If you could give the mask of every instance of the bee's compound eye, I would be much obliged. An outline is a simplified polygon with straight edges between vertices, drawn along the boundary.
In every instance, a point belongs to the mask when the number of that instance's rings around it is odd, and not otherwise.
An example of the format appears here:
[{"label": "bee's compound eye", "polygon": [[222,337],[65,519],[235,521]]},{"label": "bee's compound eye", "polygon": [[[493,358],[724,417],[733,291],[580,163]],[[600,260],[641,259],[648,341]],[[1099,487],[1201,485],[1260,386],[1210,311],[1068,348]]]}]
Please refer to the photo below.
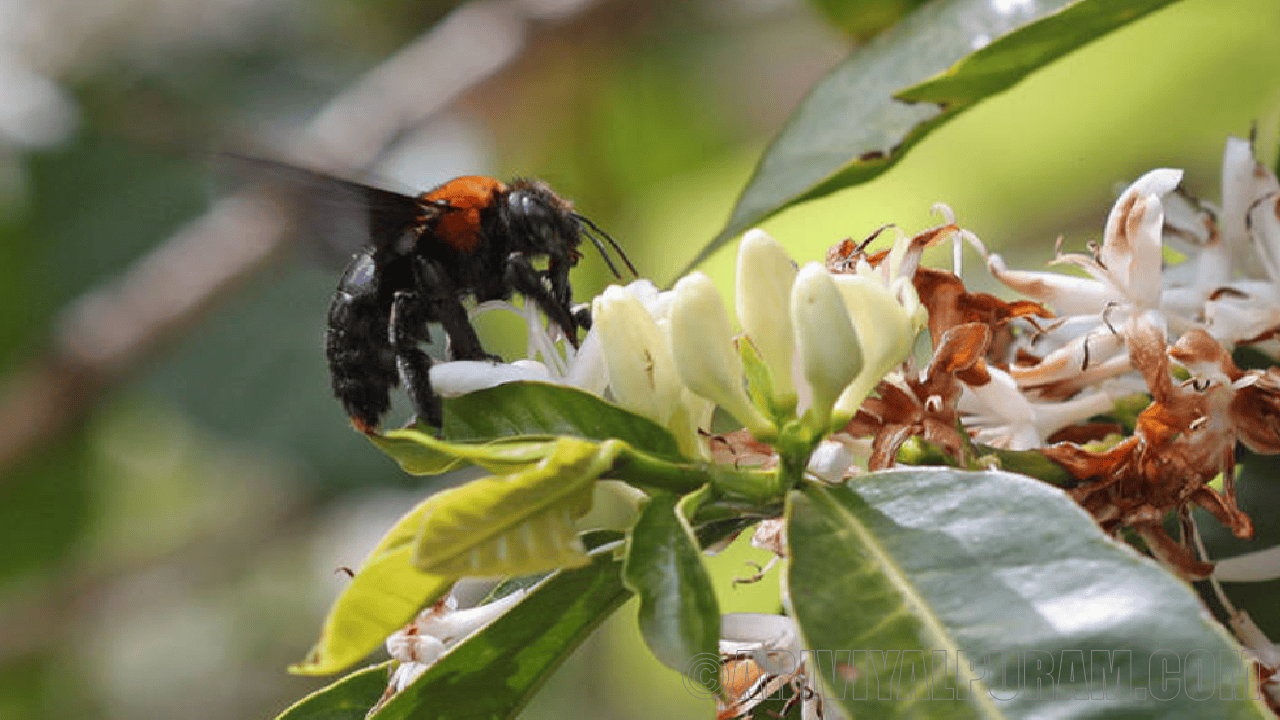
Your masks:
[{"label": "bee's compound eye", "polygon": [[552,247],[556,245],[560,234],[558,230],[555,211],[541,198],[530,192],[516,191],[508,195],[507,204],[512,224],[516,229],[532,239],[536,239],[537,243],[544,247]]},{"label": "bee's compound eye", "polygon": [[526,222],[535,222],[547,214],[547,208],[530,193],[522,191],[515,191],[510,194],[507,199],[508,208],[512,215]]}]

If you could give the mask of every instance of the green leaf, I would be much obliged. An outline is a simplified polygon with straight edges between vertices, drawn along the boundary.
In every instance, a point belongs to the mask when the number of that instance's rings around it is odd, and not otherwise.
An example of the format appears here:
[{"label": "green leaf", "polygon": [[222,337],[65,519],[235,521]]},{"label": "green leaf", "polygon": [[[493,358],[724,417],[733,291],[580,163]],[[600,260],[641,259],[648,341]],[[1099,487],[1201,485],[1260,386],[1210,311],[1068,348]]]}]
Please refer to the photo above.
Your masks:
[{"label": "green leaf", "polygon": [[934,0],[858,50],[814,86],[763,155],[723,231],[688,264],[694,267],[726,242],[786,207],[871,180],[900,160],[907,150],[942,124],[983,99],[1003,91],[1036,70],[1099,37],[1168,4],[1174,0],[1042,0],[1004,3],[985,0]]},{"label": "green leaf", "polygon": [[640,450],[669,458],[681,458],[675,439],[666,429],[650,420],[618,407],[588,393],[567,387],[535,382],[516,382],[502,385],[446,400],[443,435],[452,441],[469,442],[524,435],[571,436],[597,440],[619,439]]},{"label": "green leaf", "polygon": [[415,539],[434,498],[428,498],[400,519],[382,539],[331,608],[323,624],[320,639],[303,661],[290,667],[290,673],[307,675],[320,675],[338,672],[363,658],[382,644],[389,635],[409,622],[419,610],[445,594],[456,580],[455,576],[423,573],[414,567]]},{"label": "green leaf", "polygon": [[621,579],[622,564],[607,549],[583,567],[559,571],[540,584],[512,610],[445,654],[439,661],[372,716],[369,720],[420,720],[466,718],[472,720],[515,717],[559,665],[586,637],[630,596]]},{"label": "green leaf", "polygon": [[434,494],[414,507],[388,531],[332,607],[324,623],[319,641],[305,659],[289,669],[296,674],[316,675],[338,672],[358,661],[384,642],[387,636],[409,622],[420,609],[442,596],[459,576],[522,575],[584,563],[587,557],[572,521],[590,509],[592,484],[612,463],[623,443],[614,440],[601,445],[567,438],[546,442],[543,461],[522,473],[482,479]]},{"label": "green leaf", "polygon": [[[697,656],[717,655],[720,625],[720,611],[713,586],[687,518],[708,496],[706,487],[679,500],[673,493],[660,492],[654,495],[644,508],[632,531],[628,545],[624,576],[627,587],[640,595],[639,626],[647,646],[657,659],[669,668],[681,672],[693,671],[691,661]],[[718,676],[704,673],[690,676],[707,681],[709,692],[718,691]]]},{"label": "green leaf", "polygon": [[600,444],[566,437],[553,441],[551,451],[542,462],[519,473],[476,480],[459,487],[439,492],[424,503],[423,523],[418,534],[415,563],[422,571],[451,577],[519,575],[584,564],[588,559],[573,522],[591,509],[593,482],[609,469],[624,443],[613,439]]},{"label": "green leaf", "polygon": [[1267,718],[1238,647],[1207,615],[1190,587],[1129,548],[1105,537],[1090,518],[1059,490],[1018,475],[941,470],[880,472],[840,486],[807,485],[789,498],[787,583],[795,614],[831,694],[859,717],[966,718],[979,717]]},{"label": "green leaf", "polygon": [[747,390],[752,403],[758,407],[767,408],[769,416],[776,423],[782,422],[794,412],[794,408],[778,408],[773,401],[773,384],[770,370],[749,338],[744,335],[735,343],[742,362],[747,383]]},{"label": "green leaf", "polygon": [[866,38],[891,25],[905,13],[922,4],[926,0],[810,0],[810,4],[825,16],[830,23],[852,38]]},{"label": "green leaf", "polygon": [[305,697],[277,716],[276,720],[363,720],[368,711],[379,699],[386,689],[389,679],[389,662],[366,668],[351,674]]},{"label": "green leaf", "polygon": [[403,470],[414,475],[441,474],[464,464],[478,465],[497,473],[518,471],[542,460],[550,450],[552,444],[549,439],[502,438],[483,443],[460,443],[441,440],[419,427],[409,427],[367,436],[372,443],[399,463]]}]

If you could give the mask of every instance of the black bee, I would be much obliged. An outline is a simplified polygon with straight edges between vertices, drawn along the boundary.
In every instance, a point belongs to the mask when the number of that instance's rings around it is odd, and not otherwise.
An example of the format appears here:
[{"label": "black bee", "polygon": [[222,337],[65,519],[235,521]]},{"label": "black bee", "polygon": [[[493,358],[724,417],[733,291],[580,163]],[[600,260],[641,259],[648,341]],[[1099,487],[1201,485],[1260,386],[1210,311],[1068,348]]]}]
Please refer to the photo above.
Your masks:
[{"label": "black bee", "polygon": [[[584,237],[591,239],[615,277],[622,277],[603,244],[607,241],[633,274],[637,272],[616,241],[538,179],[516,179],[508,183],[484,176],[460,176],[418,196],[411,196],[268,161],[231,158],[256,176],[287,180],[287,185],[306,188],[310,197],[297,198],[308,211],[322,211],[330,217],[310,218],[310,229],[339,244],[357,236],[365,246],[354,255],[339,282],[328,313],[326,349],[334,393],[359,431],[375,433],[390,406],[390,389],[405,385],[418,420],[437,428],[442,424],[441,400],[430,384],[429,372],[433,361],[420,345],[430,340],[427,324],[440,322],[449,339],[449,355],[456,360],[498,360],[483,349],[462,301],[508,300],[517,293],[535,304],[577,346],[577,331],[589,329],[591,319],[585,308],[574,313],[568,274],[581,258],[578,247]],[[539,269],[534,262],[546,257],[546,269]]]},{"label": "black bee", "polygon": [[[326,349],[334,391],[357,429],[374,433],[390,405],[389,390],[403,382],[419,420],[438,428],[442,422],[441,403],[429,380],[432,359],[419,345],[430,340],[427,323],[440,322],[449,339],[449,353],[454,360],[499,360],[483,350],[462,301],[469,297],[478,302],[509,299],[516,293],[535,303],[576,348],[578,329],[589,330],[590,318],[585,309],[574,313],[568,274],[581,258],[578,247],[584,236],[591,239],[616,277],[620,277],[601,240],[612,246],[633,274],[637,272],[615,241],[541,181],[519,178],[507,184],[482,175],[455,178],[416,198],[360,185],[370,199],[369,246],[357,253],[341,278],[329,310]],[[534,260],[546,257],[547,269],[537,269]]]}]

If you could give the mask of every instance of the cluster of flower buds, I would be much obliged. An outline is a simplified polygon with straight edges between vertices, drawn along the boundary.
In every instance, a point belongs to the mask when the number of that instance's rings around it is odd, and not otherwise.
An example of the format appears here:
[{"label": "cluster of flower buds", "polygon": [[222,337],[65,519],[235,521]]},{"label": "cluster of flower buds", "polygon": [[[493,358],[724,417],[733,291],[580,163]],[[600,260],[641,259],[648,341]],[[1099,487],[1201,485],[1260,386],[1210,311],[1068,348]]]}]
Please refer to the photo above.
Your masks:
[{"label": "cluster of flower buds", "polygon": [[740,333],[736,333],[720,293],[708,276],[697,271],[679,280],[672,291],[649,296],[632,288],[610,288],[593,303],[594,322],[602,341],[610,391],[617,403],[665,425],[674,432],[684,448],[694,448],[700,457],[710,457],[699,430],[705,431],[713,405],[722,408],[748,431],[754,440],[792,451],[802,468],[821,439],[848,422],[881,376],[904,360],[927,316],[908,279],[888,278],[873,271],[837,275],[815,261],[799,269],[780,244],[762,231],[752,230],[742,239],[738,251],[735,306]]},{"label": "cluster of flower buds", "polygon": [[[1102,241],[1087,254],[1059,254],[1056,259],[1088,276],[1014,270],[955,222],[947,208],[945,224],[896,241],[890,249],[870,253],[867,242],[837,244],[823,263],[797,266],[780,244],[758,229],[746,233],[738,247],[734,322],[711,278],[695,271],[664,293],[647,281],[608,289],[592,303],[594,326],[577,353],[547,335],[547,327],[530,312],[531,352],[544,360],[508,366],[433,367],[432,382],[446,395],[515,379],[551,380],[587,389],[670,429],[687,458],[723,459],[707,440],[713,408],[723,408],[745,431],[715,438],[731,448],[735,463],[751,453],[763,464],[779,463],[793,483],[800,473],[836,480],[858,464],[872,470],[894,465],[906,440],[919,436],[965,466],[973,447],[1043,453],[1071,475],[1074,495],[1108,530],[1134,529],[1162,559],[1189,577],[1202,577],[1213,567],[1166,534],[1160,520],[1172,510],[1189,523],[1189,506],[1199,504],[1243,538],[1253,531],[1234,499],[1234,447],[1238,440],[1256,452],[1280,452],[1280,370],[1242,370],[1232,361],[1231,350],[1246,345],[1280,356],[1280,181],[1254,158],[1250,141],[1231,139],[1224,156],[1221,204],[1216,207],[1183,192],[1181,170],[1162,168],[1143,175],[1120,195],[1107,219]],[[958,273],[920,267],[922,250],[947,238],[968,241],[983,253],[993,277],[1030,299],[1007,301],[968,291]],[[910,357],[915,336],[927,324],[934,354],[918,369]],[[1137,415],[1117,410],[1140,395],[1153,398]],[[1174,372],[1190,373],[1191,380],[1179,383]],[[1208,484],[1222,474],[1222,491]]]}]

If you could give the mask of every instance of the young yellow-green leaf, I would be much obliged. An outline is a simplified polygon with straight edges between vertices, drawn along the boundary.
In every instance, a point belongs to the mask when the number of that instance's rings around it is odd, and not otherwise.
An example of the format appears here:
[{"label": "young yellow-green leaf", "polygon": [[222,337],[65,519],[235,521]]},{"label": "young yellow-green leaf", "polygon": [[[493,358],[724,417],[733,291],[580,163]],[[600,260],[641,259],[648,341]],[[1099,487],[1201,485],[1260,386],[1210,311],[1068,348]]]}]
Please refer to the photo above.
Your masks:
[{"label": "young yellow-green leaf", "polygon": [[[714,656],[718,651],[720,615],[717,599],[696,540],[687,518],[707,497],[709,488],[705,487],[681,499],[672,493],[662,492],[655,494],[645,506],[631,533],[625,563],[624,576],[627,587],[640,595],[639,625],[647,646],[657,659],[671,669],[681,672],[691,671],[694,657]],[[718,676],[701,673],[694,678],[710,682],[708,689],[713,694],[718,690]]]},{"label": "young yellow-green leaf", "polygon": [[289,668],[291,673],[303,675],[322,675],[338,672],[359,661],[382,644],[389,635],[409,622],[419,610],[446,594],[457,577],[423,573],[412,565],[414,545],[406,544],[372,558],[364,565],[332,606],[322,628],[320,639],[305,659]]},{"label": "young yellow-green leaf", "polygon": [[1124,25],[1170,4],[1174,0],[1029,0],[1014,2],[983,0],[935,0],[915,10],[901,22],[858,49],[810,90],[762,157],[722,232],[689,263],[682,275],[728,241],[789,206],[871,180],[900,160],[911,146],[967,108],[1006,89],[1047,64]]},{"label": "young yellow-green leaf", "polygon": [[366,436],[376,447],[396,461],[405,472],[414,475],[435,475],[445,473],[463,464],[461,459],[445,452],[437,445],[438,441],[421,441],[432,436],[415,428],[404,428]]},{"label": "young yellow-green leaf", "polygon": [[769,367],[765,364],[758,351],[747,336],[742,336],[736,342],[738,353],[742,360],[748,393],[752,403],[759,407],[768,409],[768,413],[775,422],[780,422],[790,413],[794,411],[794,407],[784,408],[777,408],[773,400],[774,390]]},{"label": "young yellow-green leaf", "polygon": [[403,470],[414,475],[441,474],[464,464],[478,465],[496,473],[505,473],[520,470],[543,459],[550,450],[552,442],[548,439],[506,438],[483,443],[463,443],[444,441],[417,427],[408,427],[368,436],[372,443],[399,463]]},{"label": "young yellow-green leaf", "polygon": [[1192,588],[1129,547],[1105,537],[1094,521],[1059,489],[1010,473],[917,469],[864,475],[842,486],[807,484],[789,497],[787,580],[791,605],[831,699],[861,718],[1235,718],[1261,720],[1266,717],[1241,648],[1209,617]]},{"label": "young yellow-green leaf", "polygon": [[425,502],[424,521],[417,538],[416,565],[425,572],[449,576],[494,576],[531,574],[556,568],[580,565],[588,561],[573,522],[591,508],[593,482],[609,469],[625,443],[615,440],[598,443],[560,437],[552,442],[549,454],[539,463],[517,473],[481,479],[434,495]]},{"label": "young yellow-green leaf", "polygon": [[355,672],[303,698],[279,715],[275,720],[364,720],[369,708],[376,703],[385,691],[389,680],[389,661]]},{"label": "young yellow-green leaf", "polygon": [[415,539],[431,507],[432,497],[420,503],[407,513],[386,533],[330,609],[323,625],[319,641],[303,661],[290,667],[292,674],[320,675],[338,672],[360,660],[383,643],[386,637],[409,622],[417,612],[446,593],[457,577],[423,572],[414,567]]},{"label": "young yellow-green leaf", "polygon": [[681,457],[676,440],[667,429],[651,420],[631,412],[581,390],[539,382],[513,382],[446,400],[443,435],[454,442],[475,442],[515,436],[572,436],[601,441],[616,438],[644,452],[672,459]]}]

